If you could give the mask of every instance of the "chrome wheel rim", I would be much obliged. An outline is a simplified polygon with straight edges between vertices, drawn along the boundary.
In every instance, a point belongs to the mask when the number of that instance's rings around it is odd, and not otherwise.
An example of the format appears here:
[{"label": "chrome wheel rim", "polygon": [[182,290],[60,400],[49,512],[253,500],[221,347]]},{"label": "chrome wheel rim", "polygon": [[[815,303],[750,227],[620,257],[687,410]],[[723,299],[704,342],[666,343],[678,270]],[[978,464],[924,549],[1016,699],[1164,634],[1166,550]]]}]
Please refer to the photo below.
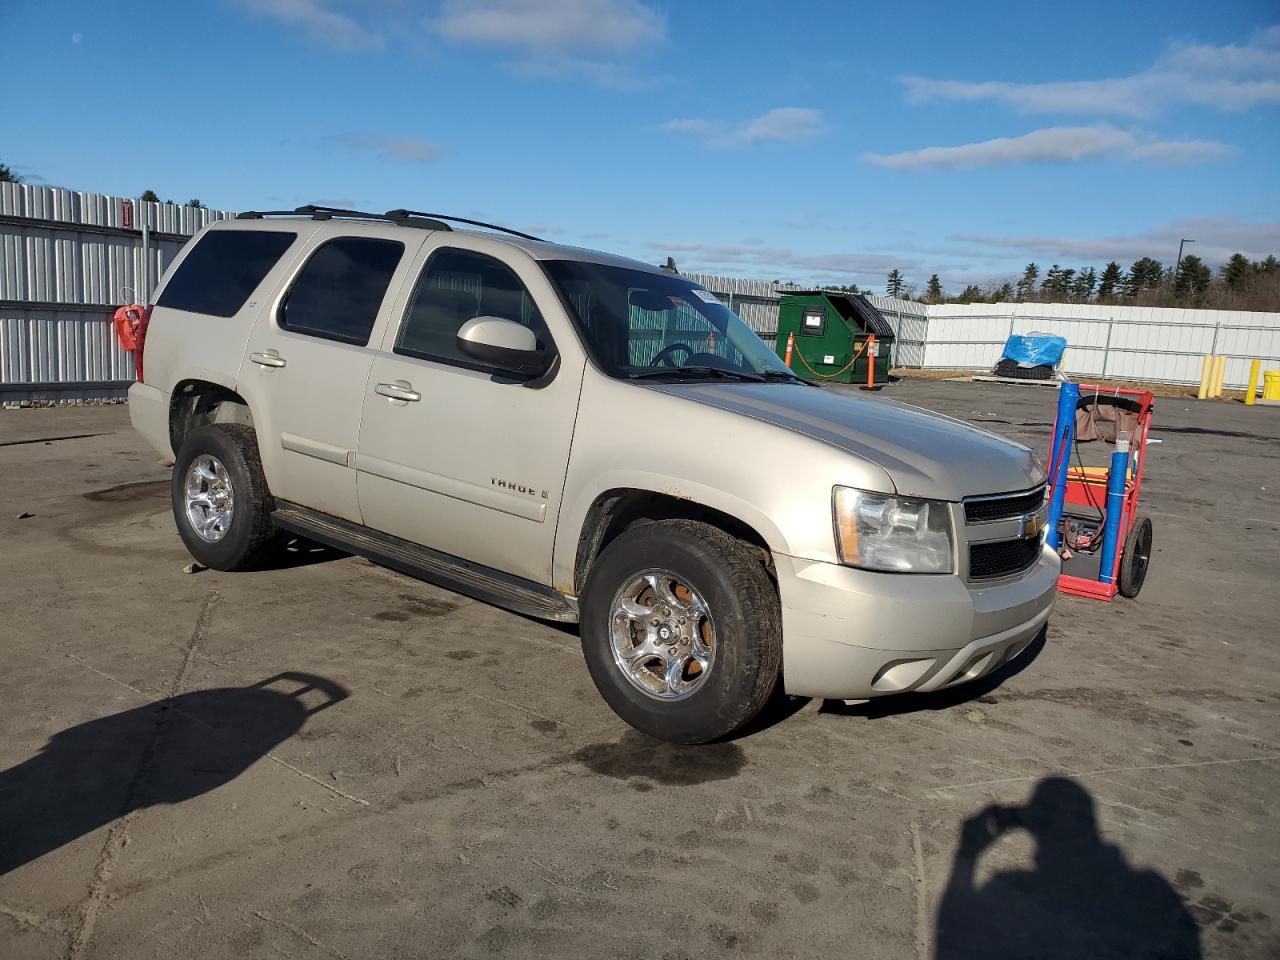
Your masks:
[{"label": "chrome wheel rim", "polygon": [[208,454],[201,454],[191,464],[184,480],[184,491],[186,515],[191,528],[202,540],[214,544],[224,538],[233,520],[234,491],[227,469],[217,458]]},{"label": "chrome wheel rim", "polygon": [[704,686],[714,666],[717,648],[715,628],[707,604],[688,582],[668,571],[653,568],[631,578],[616,594],[611,605],[610,642],[615,665],[631,685],[648,696],[662,701],[677,701],[690,697]]}]

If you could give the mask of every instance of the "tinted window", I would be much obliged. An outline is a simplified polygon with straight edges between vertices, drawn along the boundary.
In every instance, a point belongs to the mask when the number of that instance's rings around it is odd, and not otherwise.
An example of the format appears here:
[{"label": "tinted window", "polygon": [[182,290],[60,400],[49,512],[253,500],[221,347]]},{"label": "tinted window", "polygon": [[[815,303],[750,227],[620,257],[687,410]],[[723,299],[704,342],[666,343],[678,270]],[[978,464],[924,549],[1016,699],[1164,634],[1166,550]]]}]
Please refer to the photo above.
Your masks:
[{"label": "tinted window", "polygon": [[462,325],[477,316],[490,316],[512,320],[532,329],[544,348],[549,339],[541,316],[528,291],[510,268],[493,257],[465,250],[442,249],[431,256],[415,288],[394,347],[396,353],[476,367],[475,363],[457,350],[456,336]]},{"label": "tinted window", "polygon": [[401,242],[365,237],[344,237],[327,242],[315,251],[299,273],[280,309],[279,326],[293,331],[359,345],[366,345],[392,275],[405,249]]},{"label": "tinted window", "polygon": [[226,317],[234,316],[296,238],[296,233],[279,231],[211,230],[204,235],[181,263],[173,277],[168,281],[157,302],[160,307]]}]

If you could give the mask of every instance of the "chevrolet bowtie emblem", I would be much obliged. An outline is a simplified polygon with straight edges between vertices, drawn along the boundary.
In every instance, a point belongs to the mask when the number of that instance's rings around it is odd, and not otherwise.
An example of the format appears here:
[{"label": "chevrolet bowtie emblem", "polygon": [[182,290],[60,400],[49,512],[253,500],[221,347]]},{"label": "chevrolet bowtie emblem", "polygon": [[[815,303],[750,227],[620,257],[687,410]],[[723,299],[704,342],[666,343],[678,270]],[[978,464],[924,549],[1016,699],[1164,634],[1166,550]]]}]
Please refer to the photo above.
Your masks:
[{"label": "chevrolet bowtie emblem", "polygon": [[1036,536],[1041,532],[1042,526],[1042,520],[1039,513],[1034,513],[1025,515],[1019,518],[1019,528],[1018,533],[1019,537],[1028,538]]}]

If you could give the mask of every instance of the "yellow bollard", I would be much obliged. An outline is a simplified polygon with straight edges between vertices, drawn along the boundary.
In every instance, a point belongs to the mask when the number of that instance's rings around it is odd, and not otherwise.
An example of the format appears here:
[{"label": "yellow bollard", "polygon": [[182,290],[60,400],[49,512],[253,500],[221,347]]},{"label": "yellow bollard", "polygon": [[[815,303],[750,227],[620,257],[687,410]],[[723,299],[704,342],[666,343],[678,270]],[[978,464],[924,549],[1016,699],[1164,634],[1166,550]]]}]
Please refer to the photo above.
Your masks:
[{"label": "yellow bollard", "polygon": [[1210,391],[1210,398],[1220,398],[1222,394],[1223,383],[1225,375],[1226,355],[1220,355],[1215,358],[1215,364],[1212,376]]},{"label": "yellow bollard", "polygon": [[1245,405],[1251,405],[1255,404],[1256,394],[1260,371],[1260,360],[1255,359],[1251,363],[1249,379],[1244,401]]},{"label": "yellow bollard", "polygon": [[1199,387],[1196,398],[1202,400],[1207,398],[1210,383],[1213,364],[1213,356],[1206,354],[1203,361],[1201,378]]}]

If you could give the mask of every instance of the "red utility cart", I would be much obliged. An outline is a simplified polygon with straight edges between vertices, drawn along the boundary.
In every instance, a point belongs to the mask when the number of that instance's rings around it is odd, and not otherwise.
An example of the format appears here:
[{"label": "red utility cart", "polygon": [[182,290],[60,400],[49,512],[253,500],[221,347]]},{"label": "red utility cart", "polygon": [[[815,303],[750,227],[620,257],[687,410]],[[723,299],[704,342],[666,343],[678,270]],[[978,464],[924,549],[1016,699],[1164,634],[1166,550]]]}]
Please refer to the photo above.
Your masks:
[{"label": "red utility cart", "polygon": [[[1059,579],[1059,591],[1067,594],[1109,601],[1117,593],[1134,598],[1142,588],[1151,556],[1152,526],[1150,519],[1136,514],[1143,477],[1149,426],[1155,398],[1149,391],[1080,384],[1076,414],[1074,449],[1067,451],[1069,462],[1059,542],[1063,555],[1063,571]],[[1120,529],[1112,568],[1105,580],[1100,569],[1110,466],[1085,464],[1079,446],[1095,440],[1112,446],[1123,433],[1129,433],[1130,457],[1124,488]]]}]

